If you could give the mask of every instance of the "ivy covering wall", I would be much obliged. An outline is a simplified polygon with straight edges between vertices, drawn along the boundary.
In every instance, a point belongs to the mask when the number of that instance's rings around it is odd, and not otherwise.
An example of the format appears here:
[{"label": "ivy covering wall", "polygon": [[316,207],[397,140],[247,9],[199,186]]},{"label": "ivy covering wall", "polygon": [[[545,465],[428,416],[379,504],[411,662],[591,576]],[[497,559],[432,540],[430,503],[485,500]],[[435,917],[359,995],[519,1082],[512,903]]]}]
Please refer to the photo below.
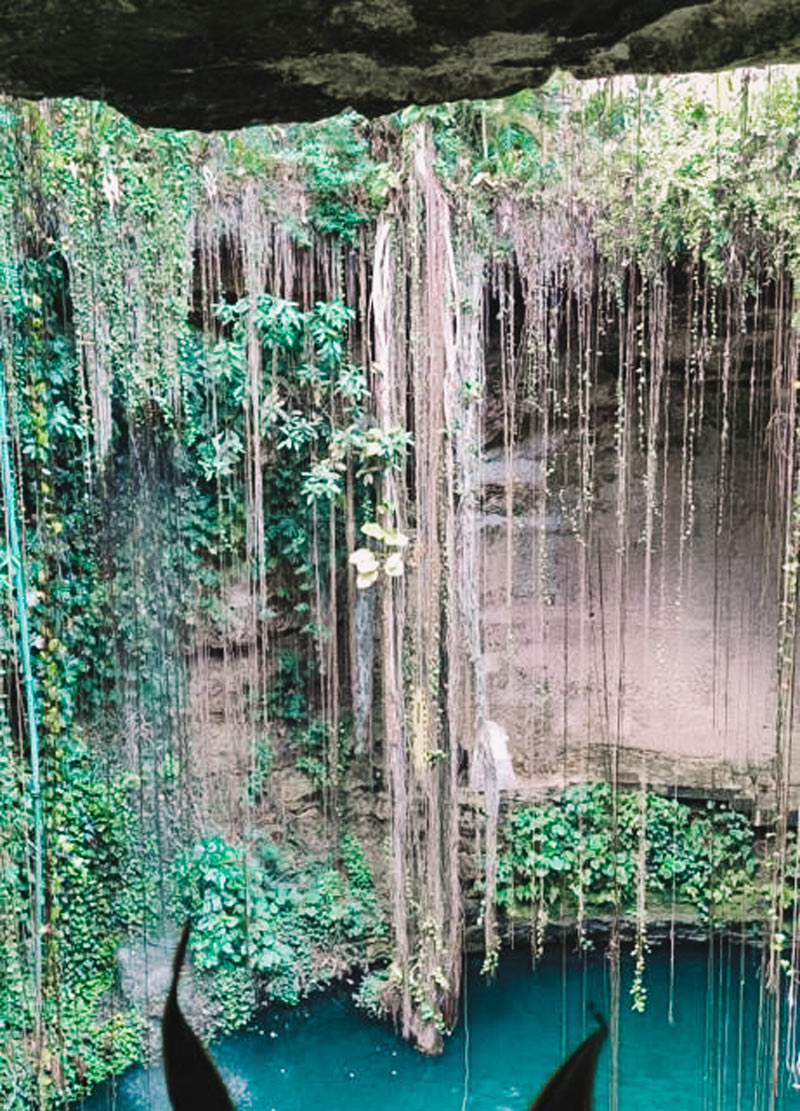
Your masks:
[{"label": "ivy covering wall", "polygon": [[[719,445],[723,507],[736,434],[764,437],[772,444],[764,477],[776,626],[775,834],[759,858],[748,824],[732,810],[698,817],[667,798],[619,794],[614,730],[602,738],[609,759],[589,777],[609,782],[512,816],[504,833],[490,766],[479,803],[485,809],[483,917],[489,968],[500,944],[494,898],[508,913],[585,918],[591,905],[637,920],[639,952],[645,953],[647,905],[689,898],[704,911],[763,918],[777,1000],[794,899],[788,820],[796,609],[798,466],[795,438],[796,286],[800,224],[800,96],[794,72],[577,85],[564,78],[507,100],[411,109],[371,124],[351,114],[310,127],[260,128],[224,135],[142,131],[101,103],[0,103],[0,335],[16,490],[4,509],[20,518],[25,594],[14,586],[9,531],[1,548],[6,580],[0,636],[0,1058],[0,1097],[8,1106],[56,1106],[133,1061],[146,1050],[145,1019],[119,988],[118,945],[160,938],[190,913],[195,966],[206,975],[217,1026],[239,1025],[268,999],[294,1000],[347,968],[381,959],[386,977],[370,1000],[430,1050],[457,1015],[463,936],[460,752],[479,762],[488,712],[479,611],[480,458],[492,404],[505,450],[512,453],[524,421],[552,448],[540,512],[569,492],[573,536],[589,537],[597,487],[597,428],[611,420],[617,477],[643,476],[644,515],[629,515],[621,480],[618,545],[623,559],[636,537],[656,552],[663,458],[676,437],[684,457],[682,544],[693,537],[692,451],[711,427]],[[274,777],[287,766],[306,779],[323,835],[314,848],[293,842]],[[20,614],[30,620],[44,825],[36,823]],[[684,379],[670,396],[669,297],[690,319]],[[379,845],[365,846],[354,831],[372,796],[387,815]],[[766,315],[773,321],[769,348],[745,366],[743,335]],[[235,673],[223,714],[197,692]],[[615,368],[602,355],[599,333],[613,337]],[[710,371],[710,348],[725,350],[721,371]],[[510,489],[504,508],[510,536],[515,504]],[[596,386],[611,383],[610,416]],[[486,377],[490,343],[501,364]]]}]

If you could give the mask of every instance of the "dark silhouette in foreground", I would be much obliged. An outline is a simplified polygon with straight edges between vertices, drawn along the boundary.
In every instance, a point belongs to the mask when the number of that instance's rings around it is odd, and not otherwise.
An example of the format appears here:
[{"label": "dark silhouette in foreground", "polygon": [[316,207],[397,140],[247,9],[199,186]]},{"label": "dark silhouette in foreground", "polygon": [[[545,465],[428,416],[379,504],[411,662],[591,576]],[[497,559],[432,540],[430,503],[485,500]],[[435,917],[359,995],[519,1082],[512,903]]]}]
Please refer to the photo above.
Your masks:
[{"label": "dark silhouette in foreground", "polygon": [[172,981],[162,1019],[162,1043],[166,1086],[174,1111],[235,1111],[233,1103],[217,1070],[200,1040],[187,1023],[178,1005],[177,990],[190,930],[190,922],[186,921],[174,958]]},{"label": "dark silhouette in foreground", "polygon": [[[180,1010],[177,999],[178,984],[187,946],[190,924],[188,920],[184,925],[174,959],[172,981],[162,1018],[162,1042],[167,1091],[174,1111],[235,1111],[234,1106],[219,1074],[201,1042],[189,1026]],[[591,1111],[594,1080],[598,1056],[609,1030],[601,1016],[595,1016],[600,1024],[555,1071],[530,1105],[529,1111]]]},{"label": "dark silhouette in foreground", "polygon": [[596,1014],[600,1026],[578,1046],[555,1071],[530,1105],[529,1111],[591,1111],[595,1073],[598,1057],[608,1032],[608,1028],[603,1018]]}]

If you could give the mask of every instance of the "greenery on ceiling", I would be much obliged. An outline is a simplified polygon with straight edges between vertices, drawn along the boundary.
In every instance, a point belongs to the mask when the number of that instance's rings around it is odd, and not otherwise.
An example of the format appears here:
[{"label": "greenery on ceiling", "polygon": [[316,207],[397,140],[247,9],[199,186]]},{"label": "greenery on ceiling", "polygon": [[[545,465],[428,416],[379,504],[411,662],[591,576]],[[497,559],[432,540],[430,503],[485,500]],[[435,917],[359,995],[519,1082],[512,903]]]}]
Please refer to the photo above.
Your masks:
[{"label": "greenery on ceiling", "polygon": [[[309,127],[260,128],[223,135],[141,130],[105,105],[80,101],[0,102],[0,340],[8,394],[41,733],[45,863],[44,992],[36,1013],[33,979],[30,760],[19,661],[17,598],[6,590],[0,631],[0,1049],[0,1100],[12,1107],[57,1106],[141,1056],[146,1044],[144,1016],[120,992],[117,952],[120,941],[161,931],[169,915],[193,914],[195,963],[209,975],[223,1026],[245,1021],[259,1001],[295,998],[349,963],[368,962],[387,942],[372,882],[338,795],[352,746],[348,692],[334,726],[322,712],[324,640],[314,600],[345,574],[349,533],[392,536],[376,491],[382,476],[402,473],[413,444],[407,429],[378,424],[360,349],[369,326],[338,275],[368,254],[378,213],[403,213],[413,129],[430,128],[440,177],[456,211],[468,211],[487,259],[512,252],[507,223],[519,209],[591,228],[590,248],[621,284],[627,267],[654,274],[692,259],[716,282],[755,283],[798,268],[800,236],[800,94],[794,72],[764,76],[611,81],[580,88],[564,77],[506,100],[410,109],[371,124],[352,114]],[[297,767],[339,822],[334,852],[302,860],[274,845],[258,818],[275,755],[259,733],[242,795],[243,835],[234,845],[201,810],[182,717],[192,637],[222,620],[224,587],[256,550],[251,574],[271,583],[260,619],[296,630],[265,699]],[[607,815],[608,799],[600,790],[512,817],[499,875],[500,903],[540,905],[544,913],[617,899],[630,906],[639,844],[636,805],[617,847],[617,871],[608,878],[602,830],[588,827]],[[751,833],[735,814],[695,817],[666,800],[649,799],[644,830],[662,895],[673,879],[686,898],[709,889],[707,910],[757,889]],[[281,253],[299,267],[312,255],[304,304],[277,295],[266,283]],[[247,255],[247,235],[268,221],[276,254],[260,261]],[[259,413],[258,520],[253,524],[253,459],[246,446]],[[584,816],[588,851],[563,813],[572,805]],[[728,891],[712,856],[725,850],[733,878]],[[674,838],[686,840],[681,875],[674,871]],[[251,343],[258,349],[261,380],[253,395]],[[265,286],[248,291],[247,265]],[[673,872],[663,876],[667,840]],[[335,277],[321,278],[322,257]]]}]

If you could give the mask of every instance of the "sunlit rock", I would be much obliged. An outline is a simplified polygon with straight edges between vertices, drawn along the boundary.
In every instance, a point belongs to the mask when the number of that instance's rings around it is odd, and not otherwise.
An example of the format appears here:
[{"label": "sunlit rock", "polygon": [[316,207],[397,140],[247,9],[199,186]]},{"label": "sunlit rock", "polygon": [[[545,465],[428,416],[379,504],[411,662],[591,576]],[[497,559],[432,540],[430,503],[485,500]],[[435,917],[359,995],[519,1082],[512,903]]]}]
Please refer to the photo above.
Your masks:
[{"label": "sunlit rock", "polygon": [[472,788],[481,791],[485,790],[490,777],[493,778],[499,790],[512,790],[516,788],[517,782],[510,755],[508,734],[504,728],[495,721],[487,721],[478,741],[476,753],[471,766],[470,784]]}]

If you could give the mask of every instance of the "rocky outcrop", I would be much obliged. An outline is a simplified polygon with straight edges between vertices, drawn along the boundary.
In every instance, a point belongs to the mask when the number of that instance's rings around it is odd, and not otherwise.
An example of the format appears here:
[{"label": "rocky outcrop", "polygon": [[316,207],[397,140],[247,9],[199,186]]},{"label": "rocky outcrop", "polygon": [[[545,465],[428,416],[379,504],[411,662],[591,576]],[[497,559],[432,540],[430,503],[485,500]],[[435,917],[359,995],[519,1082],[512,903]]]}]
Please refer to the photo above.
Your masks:
[{"label": "rocky outcrop", "polygon": [[0,12],[0,91],[26,97],[77,95],[107,100],[143,124],[207,130],[267,122],[321,118],[351,107],[367,115],[382,114],[407,104],[497,96],[542,83],[556,67],[580,77],[715,69],[753,61],[800,61],[800,11],[787,0],[716,0],[685,5],[676,0],[527,0],[502,0],[490,4],[459,0],[340,0],[303,0],[290,4],[234,0],[224,5],[198,4],[189,0],[87,0],[79,5],[70,0],[15,0]]}]

